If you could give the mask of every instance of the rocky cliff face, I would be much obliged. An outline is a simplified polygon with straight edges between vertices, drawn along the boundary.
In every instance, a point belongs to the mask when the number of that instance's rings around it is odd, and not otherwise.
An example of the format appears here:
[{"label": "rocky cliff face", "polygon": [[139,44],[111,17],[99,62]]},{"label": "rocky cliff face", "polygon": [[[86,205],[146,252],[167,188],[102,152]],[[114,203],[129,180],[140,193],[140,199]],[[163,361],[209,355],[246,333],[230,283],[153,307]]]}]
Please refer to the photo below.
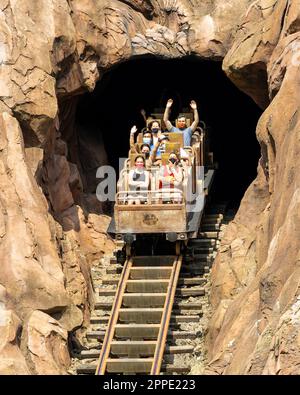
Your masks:
[{"label": "rocky cliff face", "polygon": [[214,268],[212,302],[215,312],[209,328],[208,345],[210,358],[209,373],[299,373],[300,346],[299,339],[299,230],[300,179],[297,171],[299,143],[299,98],[300,4],[298,0],[209,0],[119,0],[43,0],[36,2],[25,0],[0,0],[0,145],[1,192],[0,247],[2,266],[0,274],[0,373],[65,373],[69,365],[68,334],[84,326],[88,319],[91,296],[90,268],[94,260],[113,249],[113,244],[105,234],[109,218],[103,215],[103,208],[95,198],[95,191],[86,187],[90,176],[86,170],[105,162],[105,149],[83,138],[74,121],[78,95],[86,91],[92,91],[106,70],[122,61],[141,55],[150,54],[167,58],[174,58],[192,54],[204,59],[223,60],[223,69],[230,79],[265,111],[257,126],[257,137],[261,145],[262,156],[258,166],[258,177],[248,189],[235,219],[229,226]]},{"label": "rocky cliff face", "polygon": [[[213,286],[212,301],[215,309],[215,313],[210,329],[209,347],[211,359],[210,370],[218,373],[259,374],[299,374],[299,279],[299,178],[296,170],[299,145],[299,22],[299,2],[270,2],[268,10],[264,12],[253,9],[245,21],[250,27],[250,31],[244,35],[236,38],[224,61],[225,69],[233,70],[228,74],[236,81],[237,68],[245,68],[254,61],[267,71],[269,95],[271,102],[263,114],[258,124],[256,133],[261,146],[262,156],[258,166],[258,177],[249,188],[242,202],[236,218],[229,226],[213,271]],[[253,31],[254,21],[259,17],[259,22]]]}]

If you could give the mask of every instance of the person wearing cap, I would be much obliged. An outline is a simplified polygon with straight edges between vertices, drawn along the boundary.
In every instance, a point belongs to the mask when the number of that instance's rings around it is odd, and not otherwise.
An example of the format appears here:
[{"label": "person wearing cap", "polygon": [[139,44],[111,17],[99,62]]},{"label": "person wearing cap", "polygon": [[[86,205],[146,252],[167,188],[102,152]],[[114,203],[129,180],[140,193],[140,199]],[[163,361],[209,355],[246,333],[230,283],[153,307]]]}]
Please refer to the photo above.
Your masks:
[{"label": "person wearing cap", "polygon": [[[150,155],[150,159],[151,165],[158,166],[162,165],[161,164],[161,152],[165,150],[164,146],[166,141],[170,139],[166,136],[162,134],[161,135],[158,139],[153,148]],[[161,151],[159,155],[157,154],[159,150]]]},{"label": "person wearing cap", "polygon": [[196,103],[193,99],[190,104],[190,105],[193,110],[194,114],[194,120],[191,126],[187,128],[186,120],[185,116],[181,115],[180,114],[177,120],[178,127],[174,127],[170,121],[169,122],[169,118],[173,101],[172,99],[169,99],[167,103],[164,115],[164,122],[169,132],[178,132],[183,133],[184,137],[184,146],[190,146],[191,144],[191,138],[193,133],[196,129],[198,125],[199,121],[199,117]]},{"label": "person wearing cap", "polygon": [[191,171],[191,161],[188,152],[182,148],[180,148],[180,164],[183,170],[184,174],[185,175],[187,176]]}]

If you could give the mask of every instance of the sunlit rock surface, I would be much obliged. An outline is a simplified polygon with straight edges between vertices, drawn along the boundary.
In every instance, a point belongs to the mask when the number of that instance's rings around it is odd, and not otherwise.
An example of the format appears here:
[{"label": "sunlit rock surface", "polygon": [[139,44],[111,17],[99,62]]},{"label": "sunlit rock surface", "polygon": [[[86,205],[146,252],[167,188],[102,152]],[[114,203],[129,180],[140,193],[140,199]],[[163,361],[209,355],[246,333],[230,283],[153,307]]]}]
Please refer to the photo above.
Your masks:
[{"label": "sunlit rock surface", "polygon": [[[300,221],[299,124],[300,0],[225,0],[138,0],[41,0],[37,2],[26,0],[0,0],[0,170],[1,184],[0,249],[1,253],[0,290],[1,312],[0,373],[65,373],[69,364],[66,342],[67,333],[81,327],[88,321],[92,297],[90,270],[93,263],[114,248],[113,242],[105,234],[109,221],[95,195],[92,172],[98,165],[106,163],[105,146],[93,151],[93,141],[83,140],[74,123],[77,95],[92,90],[108,68],[134,56],[149,54],[167,58],[195,55],[202,59],[223,60],[223,69],[232,81],[264,110],[256,131],[262,152],[258,167],[258,178],[249,186],[235,220],[228,226],[213,272],[212,302],[214,310],[207,339],[210,362],[206,371],[221,374],[241,373],[246,374],[299,374],[299,250]],[[54,352],[49,360],[45,361],[46,350],[53,347]],[[83,161],[79,147],[83,147],[86,157]],[[55,326],[54,339],[49,334]],[[15,340],[23,330],[22,340]]]}]

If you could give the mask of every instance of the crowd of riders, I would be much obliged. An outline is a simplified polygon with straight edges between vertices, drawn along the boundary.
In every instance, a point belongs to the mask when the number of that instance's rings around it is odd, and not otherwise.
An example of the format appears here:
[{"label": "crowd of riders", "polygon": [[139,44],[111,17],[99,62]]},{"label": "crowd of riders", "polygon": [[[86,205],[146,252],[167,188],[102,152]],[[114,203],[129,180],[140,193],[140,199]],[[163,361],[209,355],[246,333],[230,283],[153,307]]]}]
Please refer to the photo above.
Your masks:
[{"label": "crowd of riders", "polygon": [[[138,130],[136,126],[132,127],[130,133],[130,152],[135,155],[134,166],[129,172],[128,185],[131,192],[128,201],[129,204],[135,204],[146,203],[146,193],[149,187],[150,179],[151,175],[149,169],[153,166],[159,166],[159,190],[164,188],[181,191],[185,172],[189,172],[190,160],[189,154],[183,147],[179,150],[175,150],[169,153],[167,160],[167,164],[162,164],[162,155],[165,151],[165,144],[169,139],[161,129],[160,121],[154,119],[142,130],[143,140],[142,144],[135,143],[135,135]],[[179,115],[177,119],[177,126],[172,125],[169,119],[173,100],[169,99],[166,105],[163,120],[168,133],[175,132],[183,134],[184,147],[190,147],[192,135],[198,126],[199,118],[196,102],[192,100],[190,104],[194,114],[194,120],[189,127],[185,115]],[[180,199],[175,199],[175,203],[180,203]]]}]

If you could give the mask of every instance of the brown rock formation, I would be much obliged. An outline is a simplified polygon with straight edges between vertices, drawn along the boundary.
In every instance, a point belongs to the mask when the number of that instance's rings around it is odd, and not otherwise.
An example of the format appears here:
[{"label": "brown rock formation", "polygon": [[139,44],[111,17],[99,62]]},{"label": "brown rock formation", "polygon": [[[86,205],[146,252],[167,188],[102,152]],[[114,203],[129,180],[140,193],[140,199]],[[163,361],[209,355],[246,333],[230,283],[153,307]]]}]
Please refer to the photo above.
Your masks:
[{"label": "brown rock formation", "polygon": [[0,308],[0,351],[1,355],[0,364],[0,368],[1,374],[30,374],[24,357],[21,352],[18,344],[19,342],[18,338],[21,327],[21,322],[14,312],[10,310],[6,310],[3,303],[1,301]]},{"label": "brown rock formation", "polygon": [[34,374],[64,374],[70,363],[70,359],[67,344],[67,332],[57,321],[46,314],[39,311],[33,311],[25,323],[22,336],[24,343],[24,351],[27,362]]},{"label": "brown rock formation", "polygon": [[[299,178],[297,170],[299,143],[299,36],[299,0],[238,0],[192,0],[149,0],[145,1],[117,0],[53,0],[40,2],[0,0],[0,146],[1,207],[0,228],[0,248],[2,260],[0,282],[4,288],[0,295],[4,331],[0,341],[0,373],[64,373],[69,363],[66,350],[67,332],[86,325],[91,302],[90,265],[104,253],[112,251],[114,245],[105,234],[109,219],[103,215],[103,207],[95,198],[94,170],[107,161],[104,147],[87,138],[75,124],[76,95],[93,90],[96,83],[110,67],[134,56],[150,54],[166,58],[174,58],[192,54],[204,59],[223,60],[223,69],[235,84],[254,99],[265,110],[257,129],[257,137],[261,145],[262,157],[258,166],[258,177],[248,189],[235,219],[229,226],[214,268],[212,300],[215,311],[210,327],[208,343],[211,360],[209,371],[220,373],[299,373],[298,285],[299,279]],[[45,354],[52,346],[55,351],[49,361],[45,361]],[[23,329],[21,353],[17,338]]]},{"label": "brown rock formation", "polygon": [[22,134],[17,121],[7,113],[2,113],[0,118],[1,136],[1,152],[0,156],[1,172],[1,185],[2,189],[1,200],[1,249],[2,263],[0,275],[0,282],[6,289],[9,308],[15,308],[18,314],[22,317],[31,309],[39,309],[48,311],[66,308],[69,302],[64,286],[64,278],[59,258],[55,246],[51,241],[51,236],[47,214],[47,203],[40,192],[31,172],[26,166]]},{"label": "brown rock formation", "polygon": [[[261,46],[266,40],[260,40],[248,45],[250,54],[255,53],[255,57],[263,62],[268,74],[268,84],[271,103],[262,116],[257,127],[257,136],[262,148],[262,158],[258,167],[259,176],[250,187],[242,202],[237,216],[229,226],[213,272],[213,284],[212,301],[216,311],[210,327],[209,347],[211,358],[210,371],[228,374],[299,374],[299,327],[297,320],[299,300],[299,180],[295,167],[298,159],[299,141],[299,64],[299,2],[283,2],[270,2],[270,8],[267,14],[263,14],[261,4],[256,8],[260,11],[261,28],[265,32],[270,31],[270,15],[274,28],[279,29],[277,34],[272,36],[272,51],[266,54]],[[230,50],[225,61],[229,69],[239,59],[239,55]],[[244,64],[250,63],[245,51],[243,60]],[[243,84],[246,90],[248,82],[245,78]],[[240,44],[238,51],[243,51]]]}]

